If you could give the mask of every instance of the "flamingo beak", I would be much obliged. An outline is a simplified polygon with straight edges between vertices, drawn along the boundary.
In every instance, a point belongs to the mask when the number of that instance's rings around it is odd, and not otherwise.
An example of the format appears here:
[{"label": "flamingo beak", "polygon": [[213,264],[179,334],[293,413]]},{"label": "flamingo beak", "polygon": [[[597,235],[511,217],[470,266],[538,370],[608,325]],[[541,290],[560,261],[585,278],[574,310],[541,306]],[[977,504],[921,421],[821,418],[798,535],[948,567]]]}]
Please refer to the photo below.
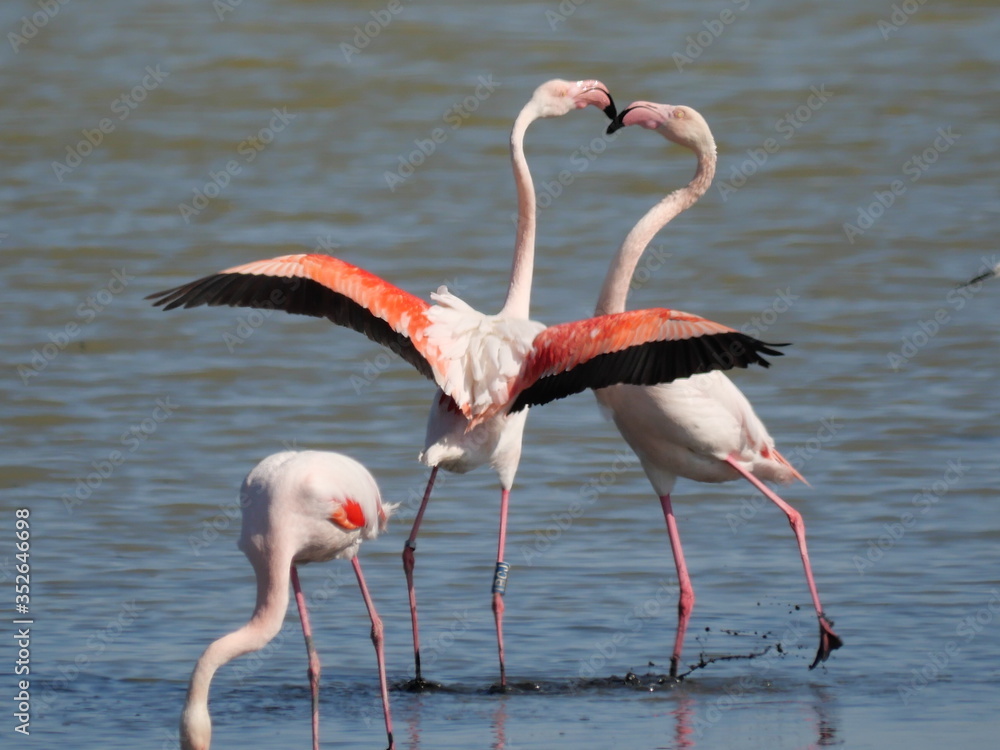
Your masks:
[{"label": "flamingo beak", "polygon": [[583,90],[578,96],[577,101],[582,103],[577,106],[594,105],[601,109],[609,119],[614,120],[617,114],[617,110],[612,97],[606,87],[599,83],[595,82],[595,84]]},{"label": "flamingo beak", "polygon": [[605,87],[598,87],[597,89],[607,97],[608,103],[602,110],[609,119],[613,121],[616,119],[617,114],[617,110],[610,92]]},{"label": "flamingo beak", "polygon": [[651,129],[655,129],[662,115],[659,115],[655,118],[648,118],[644,119],[640,117],[632,118],[630,122],[625,121],[626,116],[635,110],[640,110],[644,109],[656,112],[652,107],[644,104],[633,104],[620,112],[613,120],[606,130],[606,134],[612,134],[624,127],[636,124],[641,124]]},{"label": "flamingo beak", "polygon": [[623,120],[625,115],[636,108],[634,107],[629,107],[619,113],[613,118],[606,130],[606,134],[610,135],[616,132],[626,126]]}]

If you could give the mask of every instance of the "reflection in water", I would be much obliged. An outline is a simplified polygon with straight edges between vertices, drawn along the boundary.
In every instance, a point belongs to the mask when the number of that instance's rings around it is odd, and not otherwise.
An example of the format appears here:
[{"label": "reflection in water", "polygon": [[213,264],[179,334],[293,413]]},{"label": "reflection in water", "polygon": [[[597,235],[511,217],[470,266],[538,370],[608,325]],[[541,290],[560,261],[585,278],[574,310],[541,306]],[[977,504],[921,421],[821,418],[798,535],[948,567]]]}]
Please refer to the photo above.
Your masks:
[{"label": "reflection in water", "polygon": [[843,744],[844,740],[838,739],[838,718],[835,712],[835,708],[832,704],[834,699],[826,689],[816,689],[816,701],[811,705],[816,715],[816,726],[818,737],[814,747],[828,747]]},{"label": "reflection in water", "polygon": [[507,706],[508,698],[505,694],[497,697],[497,705],[493,715],[493,721],[492,725],[494,736],[493,750],[505,750],[506,746],[506,732]]},{"label": "reflection in water", "polygon": [[[420,693],[413,693],[408,695],[405,701],[404,719],[407,731],[408,739],[407,747],[414,748],[420,748],[420,720],[424,710],[424,695]],[[397,692],[391,697],[394,705],[399,701],[399,693]]]},{"label": "reflection in water", "polygon": [[694,708],[694,701],[690,696],[682,695],[678,701],[678,706],[670,713],[676,718],[675,731],[675,748],[682,750],[695,747],[692,723]]},{"label": "reflection in water", "polygon": [[[842,745],[836,697],[828,688],[804,687],[802,697],[775,696],[775,686],[768,681],[758,682],[755,688],[737,694],[732,678],[714,682],[676,682],[649,675],[629,681],[609,678],[601,688],[588,689],[576,681],[521,683],[506,694],[497,694],[483,688],[466,685],[451,685],[432,692],[393,691],[393,704],[406,727],[406,740],[398,746],[418,750],[424,746],[422,735],[427,734],[427,742],[435,745],[438,728],[433,721],[422,734],[422,719],[445,716],[449,724],[460,714],[465,722],[479,722],[490,727],[490,750],[518,750],[523,746],[508,733],[508,721],[521,726],[533,715],[543,713],[566,741],[578,733],[586,740],[603,724],[618,721],[633,712],[645,713],[659,725],[655,746],[664,750],[691,750],[697,747],[728,746],[752,728],[759,728],[762,721],[782,716],[782,734],[787,744],[777,746],[808,750]],[[655,702],[642,701],[639,694],[646,691],[659,694]],[[595,703],[604,707],[599,715],[589,711]],[[455,724],[456,734],[464,728]]]}]

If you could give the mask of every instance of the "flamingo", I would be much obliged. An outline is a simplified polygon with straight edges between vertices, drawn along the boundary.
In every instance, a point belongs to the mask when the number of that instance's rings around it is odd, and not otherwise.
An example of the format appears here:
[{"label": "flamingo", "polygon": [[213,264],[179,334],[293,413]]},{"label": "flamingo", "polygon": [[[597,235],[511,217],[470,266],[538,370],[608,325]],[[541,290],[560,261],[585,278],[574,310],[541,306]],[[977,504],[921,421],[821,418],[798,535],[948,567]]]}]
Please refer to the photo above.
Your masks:
[{"label": "flamingo", "polygon": [[[671,502],[671,494],[678,476],[701,482],[725,482],[745,478],[785,513],[794,532],[819,625],[820,644],[811,669],[842,645],[822,610],[807,551],[804,523],[800,514],[764,484],[764,480],[785,483],[805,478],[775,449],[776,444],[742,392],[719,370],[653,385],[624,384],[595,390],[596,398],[640,460],[662,506],[679,581],[678,624],[669,673],[676,678],[686,630],[695,599]],[[710,185],[716,168],[716,143],[704,118],[691,107],[637,101],[621,112],[608,129],[608,133],[637,124],[693,151],[697,158],[696,174],[686,187],[676,190],[654,205],[629,232],[607,272],[595,310],[596,315],[623,313],[632,273],[649,242],[670,220],[694,204]]]},{"label": "flamingo", "polygon": [[375,479],[358,461],[334,452],[306,451],[286,451],[266,457],[248,474],[241,487],[242,526],[239,546],[253,566],[258,584],[254,614],[245,626],[211,643],[197,661],[192,674],[180,722],[181,750],[209,750],[211,739],[211,721],[208,706],[209,687],[216,670],[234,658],[262,648],[280,632],[288,604],[288,587],[290,578],[299,610],[308,656],[312,706],[313,750],[318,750],[320,662],[314,646],[304,597],[301,590],[297,569],[300,564],[350,558],[372,623],[371,635],[376,651],[385,724],[390,750],[394,747],[384,660],[383,627],[367,588],[357,556],[361,542],[376,537],[397,505],[383,503]]},{"label": "flamingo", "polygon": [[716,369],[768,364],[761,355],[781,353],[746,335],[694,315],[666,309],[650,309],[575,321],[548,328],[528,319],[535,232],[534,193],[521,145],[526,126],[539,117],[553,117],[590,104],[612,106],[605,87],[597,81],[552,81],[540,87],[515,122],[511,143],[519,206],[517,240],[507,299],[499,315],[483,315],[442,287],[432,295],[433,305],[354,265],[326,255],[296,254],[240,265],[147,297],[166,310],[204,305],[259,307],[330,319],[383,344],[437,384],[421,459],[433,469],[403,554],[410,598],[417,686],[421,683],[416,611],[412,574],[414,543],[438,468],[461,473],[489,462],[501,481],[501,515],[493,599],[502,687],[506,684],[502,628],[506,517],[512,483],[519,460],[527,408],[592,388],[623,382],[649,384]]},{"label": "flamingo", "polygon": [[[470,429],[468,422],[454,407],[453,401],[439,388],[432,402],[425,435],[425,447],[418,458],[432,469],[402,554],[411,614],[415,675],[409,687],[420,689],[429,684],[422,678],[418,617],[413,575],[417,537],[439,467],[454,473],[465,473],[487,463],[496,471],[501,487],[501,495],[497,558],[491,592],[498,648],[501,688],[506,685],[503,637],[503,604],[508,566],[503,560],[510,492],[520,459],[527,408],[513,414],[500,415]],[[506,299],[500,315],[528,321],[536,234],[536,194],[524,151],[524,140],[527,129],[537,119],[561,116],[590,105],[597,107],[613,120],[617,112],[608,88],[598,80],[582,80],[574,83],[554,78],[539,86],[515,119],[510,136],[509,145],[517,198],[518,212],[514,257]]]}]

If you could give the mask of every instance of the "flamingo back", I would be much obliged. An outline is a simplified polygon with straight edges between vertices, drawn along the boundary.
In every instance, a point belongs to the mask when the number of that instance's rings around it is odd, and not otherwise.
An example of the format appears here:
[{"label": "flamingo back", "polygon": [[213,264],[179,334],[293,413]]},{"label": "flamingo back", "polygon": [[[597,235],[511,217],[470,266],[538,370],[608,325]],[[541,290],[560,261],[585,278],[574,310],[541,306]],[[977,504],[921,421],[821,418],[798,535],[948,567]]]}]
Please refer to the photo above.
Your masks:
[{"label": "flamingo back", "polygon": [[482,414],[491,407],[506,404],[509,399],[512,385],[521,372],[522,366],[532,349],[532,341],[545,327],[542,323],[500,315],[484,315],[442,287],[430,297],[436,303],[426,312],[430,324],[426,330],[428,342],[440,352],[443,378],[438,382],[443,391],[453,397],[463,414],[468,418]]},{"label": "flamingo back", "polygon": [[317,451],[288,451],[268,456],[247,475],[240,492],[243,522],[239,547],[252,559],[279,545],[289,547],[295,564],[354,557],[362,541],[375,538],[384,528],[396,505],[383,503],[375,479],[359,462],[341,454]]}]

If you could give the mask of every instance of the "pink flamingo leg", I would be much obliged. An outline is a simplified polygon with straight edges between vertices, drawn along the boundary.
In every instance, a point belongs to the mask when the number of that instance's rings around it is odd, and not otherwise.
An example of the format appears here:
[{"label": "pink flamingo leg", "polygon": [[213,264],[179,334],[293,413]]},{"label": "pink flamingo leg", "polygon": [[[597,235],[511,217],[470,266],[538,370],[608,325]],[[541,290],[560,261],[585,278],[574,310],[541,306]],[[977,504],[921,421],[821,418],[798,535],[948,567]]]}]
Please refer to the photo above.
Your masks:
[{"label": "pink flamingo leg", "polygon": [[312,699],[312,726],[313,750],[319,750],[319,683],[321,667],[318,654],[315,648],[304,595],[301,588],[296,566],[292,565],[290,571],[291,580],[299,613],[307,651],[309,665],[308,670]]},{"label": "pink flamingo leg", "polygon": [[503,487],[501,497],[500,521],[496,570],[493,583],[492,608],[495,616],[500,670],[500,688],[505,689],[506,683],[503,637],[503,618],[504,608],[503,597],[506,587],[509,565],[503,561],[505,547],[507,520],[510,490]]},{"label": "pink flamingo leg", "polygon": [[819,622],[820,640],[818,651],[810,669],[827,660],[832,651],[841,647],[844,643],[834,632],[830,623],[823,612],[810,564],[805,535],[805,525],[800,513],[783,500],[755,476],[741,466],[736,458],[730,456],[725,460],[785,513],[796,537],[808,585]]},{"label": "pink flamingo leg", "polygon": [[428,483],[408,538],[405,543],[402,558],[407,585],[411,617],[414,649],[415,671],[414,685],[419,686],[423,682],[421,667],[418,620],[416,598],[413,580],[413,572],[415,560],[416,539],[425,510],[429,500],[438,469],[435,465],[430,474]]},{"label": "pink flamingo leg", "polygon": [[363,576],[359,560],[355,557],[352,562],[363,598],[369,613],[372,624],[371,636],[376,652],[379,675],[381,696],[388,742],[388,750],[393,750],[394,744],[388,693],[384,654],[384,639],[383,624],[375,609]]},{"label": "pink flamingo leg", "polygon": [[686,565],[675,517],[672,508],[670,494],[659,497],[666,522],[668,533],[676,568],[679,586],[678,617],[678,622],[674,647],[671,659],[670,676],[676,678],[686,631],[695,601],[695,597]]}]

